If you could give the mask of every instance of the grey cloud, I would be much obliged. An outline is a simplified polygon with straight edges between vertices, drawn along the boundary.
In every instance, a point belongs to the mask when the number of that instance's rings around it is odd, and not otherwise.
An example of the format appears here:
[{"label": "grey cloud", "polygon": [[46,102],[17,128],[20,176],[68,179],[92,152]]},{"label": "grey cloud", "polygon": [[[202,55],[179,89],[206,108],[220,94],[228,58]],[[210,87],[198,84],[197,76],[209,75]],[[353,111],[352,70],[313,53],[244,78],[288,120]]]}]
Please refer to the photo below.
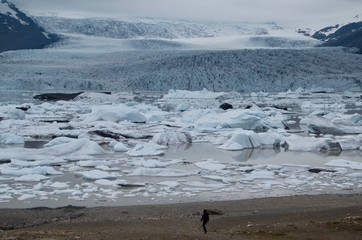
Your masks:
[{"label": "grey cloud", "polygon": [[62,16],[69,16],[80,17],[91,16],[106,17],[129,16],[140,16],[166,18],[192,19],[210,21],[296,21],[308,19],[318,19],[337,18],[342,15],[348,15],[359,14],[356,9],[362,9],[362,0],[101,0],[33,0],[29,1],[19,0],[9,0],[16,4],[34,14],[42,12],[52,12]]}]

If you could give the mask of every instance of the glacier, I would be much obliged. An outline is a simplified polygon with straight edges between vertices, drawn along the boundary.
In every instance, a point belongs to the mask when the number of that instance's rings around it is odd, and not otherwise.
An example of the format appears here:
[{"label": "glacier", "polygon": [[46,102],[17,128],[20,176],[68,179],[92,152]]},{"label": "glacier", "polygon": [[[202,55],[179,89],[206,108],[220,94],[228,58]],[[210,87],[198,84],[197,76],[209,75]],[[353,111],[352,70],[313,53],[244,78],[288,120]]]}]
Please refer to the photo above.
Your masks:
[{"label": "glacier", "polygon": [[205,89],[212,91],[234,91],[239,92],[264,91],[271,92],[295,90],[300,87],[309,89],[319,87],[333,89],[337,91],[361,91],[361,56],[348,49],[340,48],[314,48],[321,42],[299,34],[293,29],[280,26],[275,23],[196,23],[184,21],[172,21],[148,19],[69,19],[50,17],[37,17],[36,20],[48,31],[54,32],[62,37],[62,41],[47,49],[35,50],[7,51],[0,54],[0,90],[40,90],[44,91],[79,90],[112,91],[167,91],[171,89],[189,90],[193,91]]}]

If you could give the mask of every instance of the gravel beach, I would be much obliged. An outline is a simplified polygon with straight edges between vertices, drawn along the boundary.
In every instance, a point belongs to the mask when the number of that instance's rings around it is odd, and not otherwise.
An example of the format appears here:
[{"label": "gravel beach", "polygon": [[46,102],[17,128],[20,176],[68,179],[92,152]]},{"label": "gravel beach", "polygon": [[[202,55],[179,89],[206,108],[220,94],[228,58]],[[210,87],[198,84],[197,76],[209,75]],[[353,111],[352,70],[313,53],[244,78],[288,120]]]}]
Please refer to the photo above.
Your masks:
[{"label": "gravel beach", "polygon": [[[362,195],[314,195],[312,196],[298,196],[254,199],[235,201],[188,203],[177,204],[88,208],[68,206],[54,209],[45,208],[23,209],[0,209],[0,240],[38,239],[111,239],[231,239],[343,239],[356,240],[362,239]],[[203,233],[200,219],[203,209],[208,209],[210,214],[210,221],[207,225],[208,233]]]}]

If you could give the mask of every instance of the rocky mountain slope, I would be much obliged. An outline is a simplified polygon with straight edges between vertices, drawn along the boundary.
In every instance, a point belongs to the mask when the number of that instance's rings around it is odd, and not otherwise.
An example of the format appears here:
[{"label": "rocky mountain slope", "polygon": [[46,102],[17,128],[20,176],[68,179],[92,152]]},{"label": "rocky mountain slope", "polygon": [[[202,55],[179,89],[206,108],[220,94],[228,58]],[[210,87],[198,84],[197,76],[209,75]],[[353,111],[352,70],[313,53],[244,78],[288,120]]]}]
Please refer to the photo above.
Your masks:
[{"label": "rocky mountain slope", "polygon": [[362,22],[361,21],[357,22],[354,22],[346,24],[338,24],[331,26],[326,27],[318,31],[311,36],[317,39],[323,41],[322,46],[334,46],[353,47],[358,49],[359,53],[362,53]]},{"label": "rocky mountain slope", "polygon": [[43,28],[38,25],[37,23],[22,12],[13,4],[5,0],[1,0],[0,5],[0,52],[11,50],[28,49],[33,49],[42,48],[59,40],[59,36],[45,32]]}]

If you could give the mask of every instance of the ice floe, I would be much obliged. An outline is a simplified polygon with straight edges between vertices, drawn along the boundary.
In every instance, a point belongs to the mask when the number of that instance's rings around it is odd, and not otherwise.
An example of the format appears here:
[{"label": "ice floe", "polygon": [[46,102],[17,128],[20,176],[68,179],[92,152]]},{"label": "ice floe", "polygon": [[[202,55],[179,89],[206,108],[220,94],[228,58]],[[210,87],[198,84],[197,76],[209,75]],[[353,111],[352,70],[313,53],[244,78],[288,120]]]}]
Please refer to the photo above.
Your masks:
[{"label": "ice floe", "polygon": [[186,176],[195,175],[199,173],[197,170],[189,171],[177,169],[165,168],[150,168],[138,167],[138,168],[128,171],[127,175],[130,176],[150,176],[169,177],[182,177]]},{"label": "ice floe", "polygon": [[[189,201],[227,199],[236,199],[241,197],[272,196],[287,194],[334,193],[361,193],[362,155],[362,119],[359,104],[360,95],[353,93],[331,93],[327,95],[314,94],[303,89],[281,93],[269,93],[261,92],[249,94],[227,93],[217,93],[205,90],[193,92],[182,90],[171,90],[162,97],[154,98],[126,93],[103,94],[99,93],[83,93],[72,101],[26,103],[27,111],[21,111],[16,104],[0,104],[0,203],[5,204],[32,203],[28,206],[58,202],[64,205],[69,203],[84,204],[111,204],[162,203],[168,201]],[[233,107],[223,111],[218,107],[228,101]],[[336,104],[336,99],[342,102]]]},{"label": "ice floe", "polygon": [[140,143],[138,144],[132,149],[127,152],[128,155],[133,157],[148,156],[155,156],[162,155],[165,153],[165,149],[167,149],[167,147],[158,144],[154,142],[151,142],[147,143]]},{"label": "ice floe", "polygon": [[195,164],[197,167],[211,171],[223,170],[226,169],[226,165],[221,163],[214,160],[205,160],[195,163]]},{"label": "ice floe", "polygon": [[109,179],[115,179],[122,175],[115,173],[110,173],[105,171],[97,170],[89,170],[91,171],[77,172],[76,174],[81,176],[85,179],[90,180]]},{"label": "ice floe", "polygon": [[192,137],[189,133],[185,132],[167,131],[163,131],[165,132],[155,134],[152,140],[157,143],[161,145],[171,145],[187,143],[191,143],[192,141]]},{"label": "ice floe", "polygon": [[148,160],[134,160],[128,163],[130,164],[130,165],[139,167],[152,168],[162,168],[179,163],[182,161],[177,159],[174,160],[162,161],[154,159],[150,159]]},{"label": "ice floe", "polygon": [[341,167],[345,167],[357,170],[362,170],[362,164],[361,162],[357,162],[341,159],[335,159],[330,161],[325,164],[326,166]]},{"label": "ice floe", "polygon": [[0,133],[0,144],[8,145],[15,144],[19,144],[23,145],[25,142],[24,137],[16,135],[17,134],[9,133]]}]

